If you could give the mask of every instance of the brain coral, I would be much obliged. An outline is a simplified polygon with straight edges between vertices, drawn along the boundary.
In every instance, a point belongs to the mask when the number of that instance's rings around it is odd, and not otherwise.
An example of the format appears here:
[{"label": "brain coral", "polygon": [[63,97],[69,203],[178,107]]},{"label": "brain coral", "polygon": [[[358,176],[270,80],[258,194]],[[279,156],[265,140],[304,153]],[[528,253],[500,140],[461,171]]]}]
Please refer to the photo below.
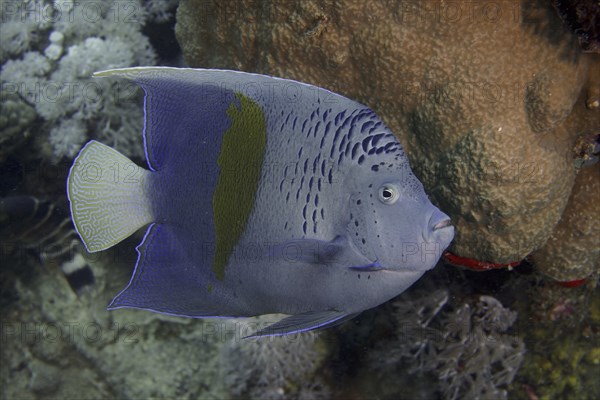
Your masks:
[{"label": "brain coral", "polygon": [[[432,200],[451,216],[458,230],[451,250],[455,255],[496,263],[516,262],[544,245],[555,229],[567,204],[577,173],[573,160],[573,146],[580,133],[598,125],[598,107],[585,108],[586,100],[578,101],[589,90],[588,76],[598,60],[580,50],[577,39],[565,29],[549,2],[541,1],[464,2],[416,1],[365,1],[293,0],[282,2],[183,0],[178,10],[176,32],[186,59],[191,66],[235,69],[269,74],[304,81],[336,91],[367,104],[380,115],[398,136],[408,153],[413,168],[424,184]],[[576,124],[568,118],[577,109],[582,122]]]}]

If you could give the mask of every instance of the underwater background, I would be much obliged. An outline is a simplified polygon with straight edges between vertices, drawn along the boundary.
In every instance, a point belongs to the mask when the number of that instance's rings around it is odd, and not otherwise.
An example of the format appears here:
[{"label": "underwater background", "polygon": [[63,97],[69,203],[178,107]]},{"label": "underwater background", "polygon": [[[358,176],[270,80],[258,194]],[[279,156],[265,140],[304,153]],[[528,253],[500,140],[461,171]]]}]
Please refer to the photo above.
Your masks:
[{"label": "underwater background", "polygon": [[[600,298],[597,287],[600,258],[600,163],[600,73],[597,2],[529,1],[301,1],[125,0],[105,1],[20,0],[0,2],[0,51],[0,398],[5,399],[189,398],[194,399],[600,399]],[[402,295],[337,327],[322,332],[247,340],[241,338],[279,319],[275,315],[235,320],[184,319],[136,310],[106,311],[106,305],[129,281],[137,256],[134,248],[141,240],[141,232],[107,252],[87,254],[72,227],[65,188],[68,171],[80,148],[91,138],[106,143],[144,166],[142,93],[134,83],[91,79],[93,71],[140,65],[182,66],[235,69],[300,80],[340,92],[373,108],[398,136],[433,202],[450,215],[457,228],[457,239],[441,262]]]}]

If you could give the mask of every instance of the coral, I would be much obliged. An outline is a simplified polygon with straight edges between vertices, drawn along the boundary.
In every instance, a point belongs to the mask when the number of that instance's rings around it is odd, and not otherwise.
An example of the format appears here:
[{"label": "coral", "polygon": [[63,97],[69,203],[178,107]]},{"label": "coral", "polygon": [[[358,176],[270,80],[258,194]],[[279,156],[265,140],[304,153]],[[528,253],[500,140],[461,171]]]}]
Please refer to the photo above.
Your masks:
[{"label": "coral", "polygon": [[[114,291],[122,287],[122,283],[129,273],[126,262],[119,262],[125,255],[97,257],[82,253],[95,277],[95,282],[78,293],[73,289],[57,265],[34,265],[31,273],[18,278],[15,286],[19,300],[8,305],[2,304],[2,345],[0,349],[0,399],[64,398],[69,399],[115,398],[147,399],[152,398],[203,399],[222,399],[228,396],[218,376],[220,350],[226,342],[219,329],[222,323],[161,316],[153,313],[125,311],[107,313],[105,309]],[[3,283],[7,267],[16,261],[7,255],[0,270]],[[20,270],[31,267],[22,262],[13,268]]]},{"label": "coral", "polygon": [[51,129],[49,136],[49,142],[53,147],[55,154],[60,154],[72,158],[76,155],[86,139],[86,128],[83,122],[77,119],[68,119],[61,121]]},{"label": "coral", "polygon": [[32,1],[25,1],[3,2],[0,8],[0,20],[3,22],[0,25],[0,62],[4,62],[10,57],[19,55],[31,49],[33,43],[39,40],[41,33],[51,25],[51,18],[41,18],[41,13],[45,4],[45,0],[34,0]]},{"label": "coral", "polygon": [[593,0],[553,0],[552,2],[563,21],[569,28],[573,32],[578,35],[581,46],[586,51],[600,53],[600,3]]},{"label": "coral", "polygon": [[11,153],[13,149],[19,147],[22,142],[30,135],[29,129],[23,128],[31,126],[36,117],[35,109],[15,95],[7,96],[2,103],[2,111],[0,115],[0,161],[3,161],[6,155]]},{"label": "coral", "polygon": [[516,321],[517,313],[506,308],[495,298],[483,295],[472,302],[466,302],[454,309],[449,309],[449,296],[446,290],[441,289],[434,292],[424,291],[417,295],[403,296],[397,301],[393,303],[395,310],[396,329],[394,342],[382,342],[371,356],[371,361],[380,372],[395,366],[399,368],[407,367],[410,374],[432,373],[440,383],[439,390],[445,399],[470,398],[490,398],[499,399],[507,397],[506,387],[513,381],[523,359],[525,348],[523,341],[509,331]]},{"label": "coral", "polygon": [[[4,63],[1,74],[3,107],[17,98],[34,108],[36,112],[45,122],[34,137],[43,143],[49,140],[52,150],[52,158],[73,157],[86,140],[94,138],[107,142],[129,156],[142,156],[143,151],[138,141],[143,122],[140,100],[126,84],[105,80],[93,80],[90,75],[97,70],[138,65],[154,65],[155,53],[141,30],[151,12],[145,9],[140,1],[121,2],[69,1],[22,1],[10,2],[3,9],[3,17],[7,18],[6,34],[0,38]],[[20,124],[10,129],[19,132],[26,131],[31,123],[30,119],[18,118]]]},{"label": "coral", "polygon": [[39,86],[40,82],[51,69],[50,63],[44,56],[37,52],[30,51],[23,54],[20,60],[8,60],[2,67],[0,74],[1,89],[0,96],[0,102],[2,109],[0,116],[0,144],[2,144],[2,152],[0,152],[0,160],[4,159],[5,155],[17,148],[31,133],[31,128],[37,116],[35,106],[40,100]]},{"label": "coral", "polygon": [[[23,54],[22,59],[14,60],[9,60],[3,65],[0,74],[0,80],[2,84],[2,97],[0,100],[3,104],[19,99],[34,108],[42,101],[41,87],[45,80],[45,76],[51,70],[51,66],[47,58],[38,52],[31,51]],[[24,125],[13,126],[12,129],[20,130],[25,128],[29,125],[28,121],[21,121]]]},{"label": "coral", "polygon": [[[223,347],[221,355],[221,368],[224,381],[231,394],[237,397],[244,396],[259,399],[285,399],[289,398],[306,399],[323,399],[328,398],[329,391],[326,385],[316,376],[316,372],[321,365],[326,354],[322,343],[313,332],[288,336],[281,336],[247,339],[241,339],[235,336]],[[251,319],[246,322],[235,322],[241,326],[240,330],[245,336],[251,333],[259,326],[265,326],[273,322],[273,316],[263,316]]]},{"label": "coral", "polygon": [[[130,65],[135,62],[131,46],[118,38],[111,40],[92,37],[85,39],[82,43],[69,47],[66,55],[62,57],[58,63],[58,69],[51,74],[48,84],[57,84],[57,92],[56,99],[37,102],[36,108],[39,114],[49,121],[58,120],[67,116],[83,121],[97,116],[104,111],[104,102],[112,100],[110,89],[110,82],[92,81],[91,75],[94,71]],[[86,60],[84,65],[81,60]]]},{"label": "coral", "polygon": [[[238,69],[295,79],[328,88],[369,105],[381,116],[402,142],[416,172],[434,203],[451,216],[457,232],[451,251],[456,255],[493,263],[516,263],[544,244],[553,232],[567,203],[577,170],[573,164],[571,151],[579,133],[599,124],[597,110],[585,108],[585,92],[590,78],[588,72],[598,68],[599,59],[581,52],[576,37],[566,30],[551,5],[543,1],[487,2],[330,2],[322,0],[261,3],[250,1],[230,3],[200,0],[183,0],[179,6],[176,32],[186,60],[191,66]],[[580,120],[580,129],[573,129],[576,119]]]},{"label": "coral", "polygon": [[166,21],[173,17],[172,11],[175,9],[179,2],[179,0],[144,0],[145,6],[149,13],[151,18],[157,22],[161,23]]},{"label": "coral", "polygon": [[589,284],[576,288],[564,288],[550,281],[543,282],[528,289],[530,301],[521,305],[523,310],[529,317],[524,330],[528,352],[511,391],[511,398],[523,398],[521,386],[536,395],[527,398],[552,399],[579,399],[594,400],[600,398],[600,382],[598,378],[600,371],[600,300],[596,277]]},{"label": "coral", "polygon": [[559,281],[568,282],[587,278],[595,272],[600,270],[600,200],[600,165],[596,164],[583,169],[578,173],[569,202],[556,229],[543,247],[532,254],[534,262],[543,273]]}]

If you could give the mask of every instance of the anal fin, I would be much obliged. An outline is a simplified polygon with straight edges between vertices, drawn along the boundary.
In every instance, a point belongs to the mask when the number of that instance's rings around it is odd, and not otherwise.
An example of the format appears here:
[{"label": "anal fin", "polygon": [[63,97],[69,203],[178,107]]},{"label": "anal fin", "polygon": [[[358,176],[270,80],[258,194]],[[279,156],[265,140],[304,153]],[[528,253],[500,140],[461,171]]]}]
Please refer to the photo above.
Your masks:
[{"label": "anal fin", "polygon": [[359,313],[353,313],[349,314],[342,311],[330,310],[332,311],[314,311],[290,316],[251,335],[243,338],[251,338],[271,336],[278,336],[323,329],[335,326],[355,317]]},{"label": "anal fin", "polygon": [[210,279],[210,268],[195,261],[191,256],[192,244],[186,234],[167,224],[152,223],[149,227],[143,240],[137,248],[138,258],[132,277],[127,287],[114,298],[108,307],[109,310],[124,308],[137,308],[171,315],[187,317],[233,317],[237,316],[215,281]]}]

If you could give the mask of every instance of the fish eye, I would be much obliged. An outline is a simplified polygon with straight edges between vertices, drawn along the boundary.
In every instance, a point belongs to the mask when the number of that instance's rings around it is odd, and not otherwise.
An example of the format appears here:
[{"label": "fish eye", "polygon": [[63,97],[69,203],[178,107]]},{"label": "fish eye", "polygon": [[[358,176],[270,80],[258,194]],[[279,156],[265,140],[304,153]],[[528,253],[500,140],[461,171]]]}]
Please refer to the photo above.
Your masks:
[{"label": "fish eye", "polygon": [[383,184],[379,189],[379,200],[385,204],[393,204],[399,199],[400,195],[398,188],[394,185],[390,184]]}]

